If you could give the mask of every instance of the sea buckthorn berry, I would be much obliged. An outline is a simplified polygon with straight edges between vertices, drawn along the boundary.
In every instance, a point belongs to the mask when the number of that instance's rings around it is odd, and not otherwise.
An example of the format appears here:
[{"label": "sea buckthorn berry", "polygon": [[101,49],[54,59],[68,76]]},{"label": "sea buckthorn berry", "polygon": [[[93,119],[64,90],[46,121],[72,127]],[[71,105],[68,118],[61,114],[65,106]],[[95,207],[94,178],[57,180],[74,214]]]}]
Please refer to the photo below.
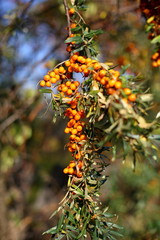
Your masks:
[{"label": "sea buckthorn berry", "polygon": [[77,131],[79,132],[83,130],[81,129],[83,129],[81,125],[80,125],[78,126],[77,127]]},{"label": "sea buckthorn berry", "polygon": [[72,110],[72,114],[75,116],[77,114],[77,110],[73,109],[75,110]]},{"label": "sea buckthorn berry", "polygon": [[66,169],[63,169],[63,173],[66,174],[68,174],[68,168],[64,168]]},{"label": "sea buckthorn berry", "polygon": [[70,65],[68,68],[68,72],[71,73],[73,72],[73,69]]},{"label": "sea buckthorn berry", "polygon": [[81,63],[85,63],[85,58],[82,56],[78,56],[77,61]]},{"label": "sea buckthorn berry", "polygon": [[58,70],[60,74],[61,73],[65,73],[66,70],[65,70],[63,66],[60,66]]},{"label": "sea buckthorn berry", "polygon": [[66,67],[69,67],[71,63],[70,62],[68,59],[67,61],[64,62],[66,63],[64,63]]},{"label": "sea buckthorn berry", "polygon": [[83,72],[85,77],[89,77],[88,76],[90,72],[90,70],[86,68],[86,70],[85,68]]},{"label": "sea buckthorn berry", "polygon": [[86,139],[86,135],[83,134],[80,136],[80,140],[85,140]]},{"label": "sea buckthorn berry", "polygon": [[71,132],[71,134],[76,135],[78,131],[76,130],[78,129],[73,129]]},{"label": "sea buckthorn berry", "polygon": [[65,128],[64,131],[67,135],[70,131],[70,128]]},{"label": "sea buckthorn berry", "polygon": [[116,89],[120,89],[122,86],[122,82],[120,81],[116,81],[115,83],[115,87]]},{"label": "sea buckthorn berry", "polygon": [[62,87],[62,92],[67,92],[68,91],[68,87],[67,86],[63,86],[65,87]]},{"label": "sea buckthorn berry", "polygon": [[59,77],[58,73],[55,77],[57,81],[60,79],[60,75]]},{"label": "sea buckthorn berry", "polygon": [[75,120],[77,121],[81,119],[81,116],[78,112],[74,117]]},{"label": "sea buckthorn berry", "polygon": [[124,88],[123,90],[126,95],[130,95],[132,92],[130,88]]},{"label": "sea buckthorn berry", "polygon": [[80,141],[80,138],[77,136],[76,135],[75,141],[78,142]]},{"label": "sea buckthorn berry", "polygon": [[66,49],[67,52],[71,52],[72,48],[69,46],[67,46]]},{"label": "sea buckthorn berry", "polygon": [[81,157],[81,153],[77,153],[75,156],[76,159],[80,159]]},{"label": "sea buckthorn berry", "polygon": [[80,178],[82,177],[82,172],[78,171],[76,174],[77,177]]},{"label": "sea buckthorn berry", "polygon": [[77,24],[76,26],[76,23],[71,23],[70,26],[71,30],[72,28],[76,28]]},{"label": "sea buckthorn berry", "polygon": [[55,77],[51,77],[53,78],[50,78],[50,82],[54,84],[58,81],[57,80]]},{"label": "sea buckthorn berry", "polygon": [[115,94],[116,92],[117,91],[112,88],[108,88],[107,91],[108,94],[111,95]]},{"label": "sea buckthorn berry", "polygon": [[76,135],[72,135],[74,134],[70,135],[70,140],[74,140],[76,137]]},{"label": "sea buckthorn berry", "polygon": [[70,162],[69,166],[70,168],[74,168],[76,165],[76,163],[74,162]]},{"label": "sea buckthorn berry", "polygon": [[94,67],[94,70],[98,70],[102,67],[101,66],[99,63],[95,63],[93,67]]},{"label": "sea buckthorn berry", "polygon": [[153,61],[152,63],[152,67],[158,67],[157,61]]},{"label": "sea buckthorn berry", "polygon": [[59,69],[57,68],[55,68],[54,71],[55,74],[59,74]]},{"label": "sea buckthorn berry", "polygon": [[75,13],[75,9],[74,8],[70,8],[68,12],[69,12],[69,15],[73,15]]},{"label": "sea buckthorn berry", "polygon": [[68,96],[72,95],[73,93],[74,92],[70,89],[68,89],[66,93]]},{"label": "sea buckthorn berry", "polygon": [[75,123],[76,121],[73,119],[72,119],[68,122],[67,126],[70,127],[72,127]]},{"label": "sea buckthorn berry", "polygon": [[78,55],[75,55],[75,54],[71,56],[71,59],[74,61],[76,61],[78,57]]},{"label": "sea buckthorn berry", "polygon": [[71,84],[71,81],[68,81],[65,83],[68,88]]},{"label": "sea buckthorn berry", "polygon": [[134,93],[130,94],[128,97],[128,100],[132,102],[135,102],[137,97],[136,98],[136,94],[132,94]]},{"label": "sea buckthorn berry", "polygon": [[153,54],[151,58],[153,59],[151,60],[156,60],[158,58],[159,54],[158,52],[157,52]]},{"label": "sea buckthorn berry", "polygon": [[51,82],[49,81],[47,81],[46,84],[47,87],[51,87]]},{"label": "sea buckthorn berry", "polygon": [[44,80],[41,80],[39,84],[40,84],[41,87],[44,87],[46,83]]},{"label": "sea buckthorn berry", "polygon": [[70,86],[70,90],[71,88],[74,92],[75,91],[77,87],[76,86],[73,82]]},{"label": "sea buckthorn berry", "polygon": [[86,58],[85,61],[86,64],[88,64],[92,62],[92,59],[90,58]]},{"label": "sea buckthorn berry", "polygon": [[101,84],[104,85],[106,84],[105,78],[102,78],[100,81]]},{"label": "sea buckthorn berry", "polygon": [[115,86],[115,82],[117,82],[113,79],[111,80],[110,80],[108,84],[109,84],[110,87],[114,87]]},{"label": "sea buckthorn berry", "polygon": [[71,152],[75,152],[73,151],[75,150],[70,147],[68,147],[68,151]]},{"label": "sea buckthorn berry", "polygon": [[106,75],[107,71],[103,69],[99,71],[99,75],[100,77],[104,77]]},{"label": "sea buckthorn berry", "polygon": [[49,74],[51,78],[55,77],[56,73],[55,75],[55,72],[51,71],[53,72],[50,72]]},{"label": "sea buckthorn berry", "polygon": [[72,174],[70,175],[74,174],[74,169],[73,168],[69,168],[68,170],[68,174]]},{"label": "sea buckthorn berry", "polygon": [[45,81],[49,81],[50,80],[50,76],[49,75],[45,75],[44,78]]},{"label": "sea buckthorn berry", "polygon": [[74,83],[77,88],[80,84],[79,81],[75,81]]}]

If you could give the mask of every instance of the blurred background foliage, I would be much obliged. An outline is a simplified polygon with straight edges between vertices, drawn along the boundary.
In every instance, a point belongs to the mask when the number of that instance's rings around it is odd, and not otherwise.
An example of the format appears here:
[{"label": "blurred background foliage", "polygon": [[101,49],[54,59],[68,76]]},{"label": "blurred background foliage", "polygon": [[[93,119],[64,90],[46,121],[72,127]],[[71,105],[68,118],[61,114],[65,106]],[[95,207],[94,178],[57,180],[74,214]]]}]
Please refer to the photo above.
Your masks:
[{"label": "blurred background foliage", "polygon": [[[68,58],[63,41],[67,36],[65,15],[62,0],[0,0],[0,81],[0,213],[0,240],[32,240],[49,239],[49,236],[42,236],[42,232],[49,228],[56,222],[56,218],[49,220],[49,216],[57,207],[58,203],[65,194],[67,178],[61,171],[68,164],[70,156],[64,149],[67,139],[63,131],[66,121],[60,118],[55,124],[51,124],[54,114],[51,110],[50,101],[46,96],[41,96],[38,91],[38,82],[47,71],[52,68],[55,64]],[[150,88],[154,96],[154,104],[148,117],[151,121],[159,110],[160,97],[159,92],[159,69],[153,69],[150,58],[153,50],[144,28],[145,20],[139,9],[139,1],[127,0],[91,0],[87,0],[88,8],[84,15],[87,23],[93,29],[102,28],[105,32],[98,40],[99,57],[101,61],[111,63],[118,68],[122,65],[130,65],[127,71],[134,74],[142,75],[143,83],[146,89]],[[160,235],[160,211],[159,207],[160,201],[159,183],[160,163],[148,163],[142,158],[138,163],[134,173],[129,159],[122,165],[122,159],[117,159],[107,170],[109,178],[102,191],[102,203],[109,206],[109,211],[119,215],[117,222],[124,227],[124,240],[134,239],[139,240],[158,240]]]}]

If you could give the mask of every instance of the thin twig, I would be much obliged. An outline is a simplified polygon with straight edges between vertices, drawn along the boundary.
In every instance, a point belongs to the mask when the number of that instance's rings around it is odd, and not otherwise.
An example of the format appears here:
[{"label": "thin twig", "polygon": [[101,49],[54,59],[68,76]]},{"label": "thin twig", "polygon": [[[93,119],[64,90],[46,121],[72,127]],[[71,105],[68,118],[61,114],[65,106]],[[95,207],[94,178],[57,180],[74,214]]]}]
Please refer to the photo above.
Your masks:
[{"label": "thin twig", "polygon": [[64,5],[67,18],[68,25],[68,29],[69,35],[71,35],[71,31],[70,24],[71,20],[70,22],[69,9],[67,3],[67,1],[65,0],[63,0]]}]

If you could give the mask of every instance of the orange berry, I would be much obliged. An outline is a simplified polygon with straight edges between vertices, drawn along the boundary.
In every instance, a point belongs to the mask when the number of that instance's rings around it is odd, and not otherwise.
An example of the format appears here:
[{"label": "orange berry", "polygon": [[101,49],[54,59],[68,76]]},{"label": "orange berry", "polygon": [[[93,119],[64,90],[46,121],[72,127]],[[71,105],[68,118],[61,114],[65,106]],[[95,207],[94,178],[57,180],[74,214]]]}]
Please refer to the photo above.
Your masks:
[{"label": "orange berry", "polygon": [[79,170],[76,174],[77,177],[80,178],[82,177],[82,172],[79,172]]},{"label": "orange berry", "polygon": [[66,174],[68,174],[68,168],[64,168],[66,169],[63,169],[63,173]]},{"label": "orange berry", "polygon": [[78,56],[77,61],[81,63],[85,63],[85,58],[82,56]]},{"label": "orange berry", "polygon": [[67,86],[63,86],[65,87],[62,87],[62,92],[67,92],[68,91],[68,87]]},{"label": "orange berry", "polygon": [[133,93],[129,95],[128,98],[129,101],[134,102],[136,101],[136,94],[133,94]]},{"label": "orange berry", "polygon": [[70,135],[70,140],[74,140],[76,137],[76,135],[72,135],[74,134]]},{"label": "orange berry", "polygon": [[151,58],[153,59],[151,60],[156,60],[158,58],[159,54],[158,52],[157,52],[153,54]]},{"label": "orange berry", "polygon": [[70,28],[76,28],[77,24],[76,26],[76,23],[71,23],[70,26]]},{"label": "orange berry", "polygon": [[50,76],[49,75],[45,75],[44,78],[45,81],[49,81],[50,80]]},{"label": "orange berry", "polygon": [[104,85],[106,84],[106,82],[104,78],[103,77],[100,81],[101,84]]},{"label": "orange berry", "polygon": [[55,72],[50,72],[49,74],[51,78],[55,77]]},{"label": "orange berry", "polygon": [[71,81],[68,81],[65,83],[68,88],[71,84]]},{"label": "orange berry", "polygon": [[72,119],[68,122],[67,126],[70,127],[72,127],[75,123],[76,121],[73,119]]},{"label": "orange berry", "polygon": [[75,115],[77,114],[77,110],[73,109],[75,110],[72,110],[72,115],[76,116]]},{"label": "orange berry", "polygon": [[92,62],[92,59],[90,58],[86,58],[85,61],[86,64],[88,64]]},{"label": "orange berry", "polygon": [[75,120],[77,121],[81,119],[81,116],[78,112],[74,117]]},{"label": "orange berry", "polygon": [[76,135],[75,141],[78,142],[80,141],[80,138],[77,136]]},{"label": "orange berry", "polygon": [[72,95],[73,93],[71,89],[68,89],[66,93],[68,96]]},{"label": "orange berry", "polygon": [[81,158],[81,154],[79,153],[78,152],[75,156],[76,159],[80,159]]},{"label": "orange berry", "polygon": [[77,88],[80,84],[79,81],[75,81],[74,83]]},{"label": "orange berry", "polygon": [[54,84],[58,81],[57,80],[55,77],[51,77],[53,78],[50,78],[50,82]]},{"label": "orange berry", "polygon": [[51,82],[49,81],[47,81],[46,84],[47,87],[51,87]]},{"label": "orange berry", "polygon": [[68,15],[73,15],[75,13],[75,9],[74,8],[70,8],[68,12],[70,14]]},{"label": "orange berry", "polygon": [[65,128],[64,131],[67,135],[70,131],[70,128]]},{"label": "orange berry", "polygon": [[83,130],[81,129],[83,129],[81,125],[80,125],[78,126],[77,127],[77,131],[79,132]]},{"label": "orange berry", "polygon": [[71,132],[71,134],[76,135],[77,133],[77,129],[73,129]]},{"label": "orange berry", "polygon": [[73,151],[75,150],[70,147],[68,147],[68,151],[71,152],[75,152]]},{"label": "orange berry", "polygon": [[122,86],[122,82],[120,81],[116,81],[115,83],[115,87],[116,89],[120,89]]},{"label": "orange berry", "polygon": [[157,61],[153,61],[152,63],[152,67],[158,67]]},{"label": "orange berry", "polygon": [[69,46],[67,46],[66,49],[67,52],[71,52],[72,48]]},{"label": "orange berry", "polygon": [[58,70],[60,74],[61,73],[64,73],[65,71],[64,67],[62,66],[60,66]]},{"label": "orange berry", "polygon": [[132,92],[130,88],[124,88],[123,90],[126,95],[130,95]]},{"label": "orange berry", "polygon": [[95,63],[93,67],[94,67],[94,70],[98,70],[102,67],[101,66],[99,63]]},{"label": "orange berry", "polygon": [[106,75],[107,71],[103,69],[99,71],[99,75],[100,77],[104,77]]},{"label": "orange berry", "polygon": [[41,80],[39,84],[40,84],[41,87],[44,87],[46,84],[44,80]]},{"label": "orange berry", "polygon": [[66,67],[69,67],[71,63],[70,62],[68,59],[67,61],[64,62],[66,63],[64,63]]},{"label": "orange berry", "polygon": [[107,91],[108,94],[111,95],[115,94],[117,92],[112,88],[108,88]]},{"label": "orange berry", "polygon": [[80,140],[85,140],[86,139],[86,135],[83,134],[80,136]]},{"label": "orange berry", "polygon": [[110,80],[108,84],[109,84],[110,87],[114,87],[115,86],[115,82],[117,82],[113,79],[111,80]]},{"label": "orange berry", "polygon": [[75,91],[77,87],[76,86],[73,82],[70,86],[70,89],[74,91]]},{"label": "orange berry", "polygon": [[73,69],[70,65],[68,68],[68,72],[71,72],[69,73],[73,72]]},{"label": "orange berry", "polygon": [[71,56],[71,60],[76,61],[78,57],[78,56],[74,54],[74,55]]},{"label": "orange berry", "polygon": [[84,69],[84,71],[83,72],[85,77],[89,77],[88,76],[90,72],[90,70],[88,69]]},{"label": "orange berry", "polygon": [[76,165],[76,163],[74,162],[70,162],[69,166],[70,168],[74,168]]},{"label": "orange berry", "polygon": [[59,74],[59,69],[57,68],[55,68],[54,71],[55,74]]},{"label": "orange berry", "polygon": [[72,174],[71,175],[74,173],[74,169],[73,168],[69,168],[68,170],[68,174]]}]

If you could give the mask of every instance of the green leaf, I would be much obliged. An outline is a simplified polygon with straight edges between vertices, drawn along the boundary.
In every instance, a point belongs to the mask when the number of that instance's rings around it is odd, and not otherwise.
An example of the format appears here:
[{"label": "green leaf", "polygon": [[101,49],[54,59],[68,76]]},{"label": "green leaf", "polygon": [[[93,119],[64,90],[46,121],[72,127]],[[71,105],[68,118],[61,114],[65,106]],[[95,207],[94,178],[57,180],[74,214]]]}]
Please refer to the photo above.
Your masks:
[{"label": "green leaf", "polygon": [[83,42],[83,40],[81,36],[74,36],[76,37],[71,37],[66,39],[65,42],[65,43],[76,42],[74,43],[78,44]]},{"label": "green leaf", "polygon": [[40,92],[45,93],[52,93],[52,90],[50,89],[39,89]]},{"label": "green leaf", "polygon": [[44,234],[41,235],[48,234],[56,234],[57,232],[57,226],[53,227],[48,230],[42,233]]},{"label": "green leaf", "polygon": [[160,43],[160,35],[156,36],[156,37],[152,39],[151,44],[155,44]]},{"label": "green leaf", "polygon": [[92,38],[93,37],[101,34],[105,32],[104,31],[100,29],[96,30],[91,30],[90,32],[86,32],[85,30],[84,35],[84,37],[87,38]]}]

